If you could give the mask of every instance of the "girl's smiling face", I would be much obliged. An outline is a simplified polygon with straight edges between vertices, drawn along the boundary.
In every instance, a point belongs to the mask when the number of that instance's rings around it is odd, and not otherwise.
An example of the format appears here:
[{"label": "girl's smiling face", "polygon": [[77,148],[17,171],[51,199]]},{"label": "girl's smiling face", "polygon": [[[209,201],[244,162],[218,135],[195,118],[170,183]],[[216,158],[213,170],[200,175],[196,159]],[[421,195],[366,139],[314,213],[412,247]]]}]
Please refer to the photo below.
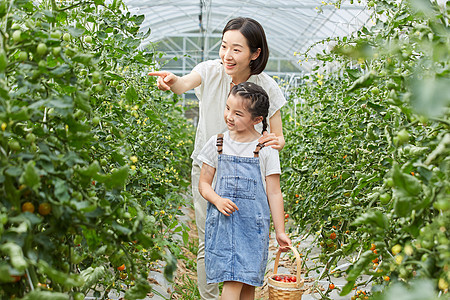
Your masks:
[{"label": "girl's smiling face", "polygon": [[245,104],[247,100],[238,95],[234,95],[230,94],[227,100],[226,105],[224,112],[224,119],[228,128],[229,132],[240,133],[244,133],[249,132],[253,133],[254,129],[254,125],[260,122],[258,118],[254,119],[249,111],[247,111]]},{"label": "girl's smiling face", "polygon": [[260,49],[254,53],[251,53],[250,47],[248,45],[247,39],[237,30],[229,30],[224,33],[220,50],[219,55],[222,61],[226,73],[232,77],[233,81],[244,78],[243,82],[247,80],[251,73],[250,62],[258,57],[260,52]]}]

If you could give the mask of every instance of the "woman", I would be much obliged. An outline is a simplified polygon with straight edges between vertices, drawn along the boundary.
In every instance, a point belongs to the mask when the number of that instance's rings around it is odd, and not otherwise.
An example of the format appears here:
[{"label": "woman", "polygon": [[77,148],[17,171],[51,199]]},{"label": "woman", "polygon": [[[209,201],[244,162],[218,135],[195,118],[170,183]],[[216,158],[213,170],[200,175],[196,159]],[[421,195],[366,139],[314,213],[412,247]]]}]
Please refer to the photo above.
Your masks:
[{"label": "woman", "polygon": [[[267,93],[270,99],[269,122],[269,133],[265,132],[259,142],[278,150],[283,149],[285,142],[283,135],[280,109],[286,101],[280,89],[275,81],[263,72],[268,61],[269,51],[264,30],[258,22],[250,18],[239,17],[229,21],[223,30],[221,47],[219,53],[220,59],[202,62],[194,68],[190,74],[180,77],[167,71],[152,72],[147,75],[158,76],[157,83],[158,88],[162,90],[170,90],[177,94],[181,94],[194,88],[199,101],[199,116],[193,154],[190,156],[193,160],[192,175],[192,188],[196,219],[199,237],[199,248],[197,258],[197,264],[198,286],[202,299],[218,299],[219,290],[217,284],[206,285],[206,280],[204,259],[205,225],[207,202],[199,193],[198,186],[202,162],[197,157],[206,142],[214,135],[225,131],[227,127],[223,117],[223,112],[232,86],[246,81],[255,83],[263,88]],[[261,123],[255,126],[260,132]]]}]

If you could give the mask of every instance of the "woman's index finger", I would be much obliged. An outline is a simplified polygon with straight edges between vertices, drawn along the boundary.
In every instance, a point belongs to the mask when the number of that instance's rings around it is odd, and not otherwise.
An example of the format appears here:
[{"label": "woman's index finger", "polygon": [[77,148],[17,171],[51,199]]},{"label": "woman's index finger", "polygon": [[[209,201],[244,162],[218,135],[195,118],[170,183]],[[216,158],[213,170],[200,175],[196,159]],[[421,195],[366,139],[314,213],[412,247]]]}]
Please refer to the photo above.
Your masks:
[{"label": "woman's index finger", "polygon": [[148,75],[151,76],[164,76],[169,74],[169,72],[163,71],[156,71],[152,72],[149,72]]}]

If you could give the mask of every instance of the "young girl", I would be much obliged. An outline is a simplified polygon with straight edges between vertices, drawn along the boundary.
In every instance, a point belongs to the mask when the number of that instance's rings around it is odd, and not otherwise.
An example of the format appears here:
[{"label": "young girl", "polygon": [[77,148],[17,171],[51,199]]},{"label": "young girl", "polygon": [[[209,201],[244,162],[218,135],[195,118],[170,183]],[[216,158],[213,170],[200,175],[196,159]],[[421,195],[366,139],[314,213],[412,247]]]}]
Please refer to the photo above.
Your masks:
[{"label": "young girl", "polygon": [[[270,213],[272,215],[277,240],[282,249],[292,244],[284,230],[284,208],[282,194],[280,188],[280,167],[278,151],[258,142],[262,134],[255,130],[255,124],[262,123],[263,131],[267,128],[267,119],[269,108],[268,94],[259,86],[253,83],[245,82],[233,86],[226,102],[224,117],[228,130],[223,134],[211,137],[202,150],[198,158],[203,161],[199,183],[199,191],[208,202],[205,235],[205,257],[207,283],[223,282],[222,300],[254,299],[255,286],[262,286],[267,262],[269,239]],[[215,191],[212,187],[213,179],[216,174]]]},{"label": "young girl", "polygon": [[278,150],[282,149],[285,143],[283,135],[280,108],[287,102],[276,82],[269,76],[263,72],[269,57],[269,51],[264,31],[261,25],[252,18],[236,18],[229,21],[223,30],[221,47],[219,53],[220,59],[205,61],[196,66],[191,73],[181,77],[166,71],[148,73],[152,76],[158,76],[157,83],[159,90],[170,90],[177,94],[181,94],[193,88],[199,101],[199,118],[192,157],[193,161],[191,179],[192,190],[196,221],[199,238],[199,244],[197,258],[197,276],[200,295],[202,300],[217,300],[219,291],[217,284],[206,284],[204,261],[204,233],[207,201],[199,194],[198,184],[202,162],[197,158],[200,151],[211,136],[226,130],[226,124],[222,120],[222,115],[228,95],[232,86],[246,81],[258,84],[268,93],[270,102],[268,131],[260,138],[259,142]]}]

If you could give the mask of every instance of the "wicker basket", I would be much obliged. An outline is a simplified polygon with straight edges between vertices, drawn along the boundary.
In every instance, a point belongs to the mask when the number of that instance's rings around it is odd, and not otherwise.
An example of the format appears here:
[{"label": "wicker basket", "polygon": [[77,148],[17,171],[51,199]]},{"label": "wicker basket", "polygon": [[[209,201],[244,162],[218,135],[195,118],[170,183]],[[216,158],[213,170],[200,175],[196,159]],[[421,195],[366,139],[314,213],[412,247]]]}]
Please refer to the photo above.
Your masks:
[{"label": "wicker basket", "polygon": [[[269,300],[300,300],[303,292],[302,288],[304,284],[304,279],[301,278],[301,265],[300,256],[298,252],[294,247],[289,247],[293,251],[296,258],[297,270],[296,276],[289,274],[278,274],[278,268],[281,251],[277,253],[274,266],[274,274],[268,278],[269,296]],[[276,276],[292,276],[296,277],[296,282],[287,282],[277,281],[273,279]]]}]

